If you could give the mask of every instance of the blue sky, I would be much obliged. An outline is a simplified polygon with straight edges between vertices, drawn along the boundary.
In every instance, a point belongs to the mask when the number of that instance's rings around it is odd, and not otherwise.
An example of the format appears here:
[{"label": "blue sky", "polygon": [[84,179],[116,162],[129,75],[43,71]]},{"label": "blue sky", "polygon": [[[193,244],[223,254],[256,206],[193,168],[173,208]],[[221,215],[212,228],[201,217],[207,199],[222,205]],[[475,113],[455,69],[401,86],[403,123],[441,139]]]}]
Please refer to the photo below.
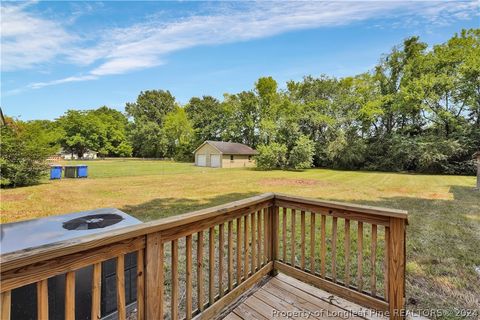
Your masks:
[{"label": "blue sky", "polygon": [[443,42],[463,28],[479,28],[479,1],[353,1],[317,2],[264,1],[252,2],[189,1],[167,2],[5,2],[1,3],[1,106],[5,114],[25,120],[38,119],[53,119],[63,114],[67,109],[90,109],[105,105],[123,111],[126,102],[134,102],[140,90],[155,89],[170,90],[181,104],[185,104],[191,96],[212,95],[222,99],[223,93],[234,93],[252,88],[255,80],[262,76],[273,76],[283,88],[287,80],[299,80],[305,75],[317,76],[321,74],[340,76],[354,75],[371,69],[381,56],[408,36],[417,35],[431,45]]}]

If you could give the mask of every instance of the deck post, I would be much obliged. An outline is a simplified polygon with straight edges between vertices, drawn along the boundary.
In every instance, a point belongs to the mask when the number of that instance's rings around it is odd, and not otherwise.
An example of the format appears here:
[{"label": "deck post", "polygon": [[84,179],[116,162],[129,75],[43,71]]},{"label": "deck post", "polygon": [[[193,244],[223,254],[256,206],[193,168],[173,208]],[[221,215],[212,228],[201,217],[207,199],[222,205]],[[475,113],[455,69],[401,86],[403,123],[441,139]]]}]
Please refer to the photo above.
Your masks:
[{"label": "deck post", "polygon": [[164,245],[161,238],[160,232],[159,232],[146,235],[146,243],[145,254],[146,258],[145,268],[146,298],[146,320],[163,319],[164,282]]},{"label": "deck post", "polygon": [[[279,239],[278,235],[279,231],[279,207],[275,205],[274,205],[269,208],[270,213],[271,229],[270,233],[271,237],[271,251],[270,249],[271,254],[270,259],[271,257],[271,261],[278,261]],[[275,264],[274,263],[274,267],[270,274],[275,277],[278,273],[278,269],[275,268]]]},{"label": "deck post", "polygon": [[390,319],[398,320],[405,319],[405,256],[406,248],[405,244],[406,220],[392,217],[390,221],[389,253],[388,273],[389,293],[389,313]]}]

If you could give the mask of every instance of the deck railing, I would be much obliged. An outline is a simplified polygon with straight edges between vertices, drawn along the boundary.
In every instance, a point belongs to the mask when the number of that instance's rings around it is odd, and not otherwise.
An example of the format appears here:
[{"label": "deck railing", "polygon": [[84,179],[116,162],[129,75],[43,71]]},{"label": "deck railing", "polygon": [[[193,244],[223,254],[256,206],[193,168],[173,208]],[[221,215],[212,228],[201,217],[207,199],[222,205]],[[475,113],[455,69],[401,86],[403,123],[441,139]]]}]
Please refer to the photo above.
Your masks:
[{"label": "deck railing", "polygon": [[75,271],[93,264],[91,314],[92,319],[100,319],[101,287],[101,262],[116,258],[116,279],[118,319],[126,319],[124,265],[124,258],[127,253],[137,252],[137,319],[211,319],[265,276],[279,271],[361,305],[382,311],[389,311],[391,319],[403,319],[404,300],[405,240],[406,212],[402,211],[315,200],[270,193],[207,209],[113,231],[107,234],[91,236],[1,256],[1,319],[10,319],[11,290],[36,282],[38,319],[48,319],[48,279],[65,273],[65,319],[75,319]]}]

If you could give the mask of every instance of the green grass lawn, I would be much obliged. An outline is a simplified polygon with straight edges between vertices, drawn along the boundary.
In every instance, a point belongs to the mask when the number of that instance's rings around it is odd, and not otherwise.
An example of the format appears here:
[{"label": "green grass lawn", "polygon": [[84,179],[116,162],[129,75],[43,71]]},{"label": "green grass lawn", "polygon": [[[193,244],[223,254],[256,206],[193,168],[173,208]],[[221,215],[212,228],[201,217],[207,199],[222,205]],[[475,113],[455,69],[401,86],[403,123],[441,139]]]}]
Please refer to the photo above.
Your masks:
[{"label": "green grass lawn", "polygon": [[[321,169],[312,169],[301,172],[279,171],[258,171],[250,169],[222,169],[198,168],[191,164],[160,161],[123,160],[84,161],[89,167],[89,179],[45,181],[38,185],[24,188],[1,190],[1,222],[7,222],[103,207],[116,207],[142,220],[147,221],[220,204],[266,192],[279,192],[317,198],[402,209],[409,211],[409,224],[407,236],[407,296],[409,309],[441,308],[452,312],[456,308],[480,309],[480,275],[474,269],[480,266],[480,193],[473,191],[475,177],[342,171]],[[462,318],[452,315],[441,318]]]}]

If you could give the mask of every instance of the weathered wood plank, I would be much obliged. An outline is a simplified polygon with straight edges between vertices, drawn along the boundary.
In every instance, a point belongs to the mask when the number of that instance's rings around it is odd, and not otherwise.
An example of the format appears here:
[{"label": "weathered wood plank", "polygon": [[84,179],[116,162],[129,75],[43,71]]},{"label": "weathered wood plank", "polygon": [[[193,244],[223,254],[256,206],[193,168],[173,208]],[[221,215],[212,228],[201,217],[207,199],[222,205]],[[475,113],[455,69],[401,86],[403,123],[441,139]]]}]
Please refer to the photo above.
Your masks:
[{"label": "weathered wood plank", "polygon": [[290,253],[291,257],[290,265],[294,267],[296,263],[295,260],[296,260],[296,256],[295,252],[296,244],[295,238],[296,232],[296,214],[295,209],[291,209],[291,235],[290,239],[291,251]]},{"label": "weathered wood plank", "polygon": [[185,307],[186,319],[189,320],[192,318],[192,281],[192,259],[193,261],[192,252],[192,235],[186,236],[186,276],[185,291],[186,289]]},{"label": "weathered wood plank", "polygon": [[114,258],[119,255],[139,250],[145,246],[145,242],[144,237],[121,241],[118,243],[89,250],[85,252],[77,253],[40,262],[17,269],[4,272],[2,269],[1,280],[1,292],[9,290],[29,284],[68,272],[73,271],[101,262]]},{"label": "weathered wood plank", "polygon": [[357,243],[357,288],[359,291],[363,291],[363,224],[362,222],[358,222]]},{"label": "weathered wood plank", "polygon": [[[2,266],[2,273],[12,269],[14,269],[59,257],[89,250],[138,237],[166,230],[174,230],[178,232],[183,229],[187,225],[201,221],[216,221],[220,215],[222,220],[229,219],[237,213],[252,212],[260,208],[273,206],[274,193],[270,193],[244,199],[230,203],[170,217],[154,221],[114,230],[108,232],[60,242],[39,247],[34,249],[22,250],[0,256],[0,262]],[[169,241],[165,237],[163,241]],[[214,224],[220,223],[225,221],[220,221]]]},{"label": "weathered wood plank", "polygon": [[315,275],[315,213],[311,211],[310,216],[310,272]]},{"label": "weathered wood plank", "polygon": [[178,240],[173,240],[171,243],[171,272],[172,276],[171,283],[171,318],[174,320],[178,320],[178,304],[179,292],[178,269],[179,271],[178,264]]},{"label": "weathered wood plank", "polygon": [[257,248],[256,241],[256,231],[257,233],[256,226],[256,216],[255,212],[253,213],[252,213],[250,218],[251,224],[251,246],[252,250],[251,263],[251,274],[254,274],[256,269],[257,256],[256,249]]},{"label": "weathered wood plank", "polygon": [[[319,299],[326,302],[330,305],[340,308],[349,312],[349,319],[354,319],[359,320],[365,318],[369,320],[386,320],[387,318],[380,315],[376,315],[370,312],[366,317],[366,307],[347,299],[341,297],[337,295],[332,299],[332,293],[322,289],[317,286],[313,286],[307,283],[282,273],[279,273],[277,277],[269,282],[275,283],[280,282],[289,285],[289,289],[293,287],[289,292],[293,292],[297,293],[296,289],[303,291],[303,292],[314,299],[307,299],[316,305],[318,300]],[[322,308],[321,303],[318,307]]]},{"label": "weathered wood plank", "polygon": [[241,218],[237,218],[236,223],[237,231],[236,229],[237,234],[236,253],[236,284],[237,286],[241,283],[242,275],[242,234],[241,230],[242,226],[241,222]]},{"label": "weathered wood plank", "polygon": [[[321,315],[320,316],[321,319],[341,319],[360,320],[364,319],[373,320],[385,320],[388,318],[382,317],[375,317],[371,312],[372,316],[366,316],[367,312],[366,308],[357,304],[321,289],[293,278],[284,274],[279,274],[279,277],[274,278],[264,286],[270,288],[270,284],[273,287],[279,288],[278,292],[285,292],[285,296],[293,295],[299,298],[298,302],[306,306],[307,310],[315,312],[322,309],[330,313]],[[348,315],[344,312],[349,311]]]},{"label": "weathered wood plank", "polygon": [[202,230],[197,233],[197,279],[198,283],[197,287],[197,291],[198,309],[203,312],[204,306],[204,274],[203,270],[204,240],[204,234]]},{"label": "weathered wood plank", "polygon": [[332,281],[336,283],[336,270],[337,242],[337,217],[333,217],[332,226]]},{"label": "weathered wood plank", "polygon": [[376,266],[377,244],[377,227],[376,225],[372,225],[371,234],[371,258],[370,256],[371,268],[370,287],[372,296],[376,296]]},{"label": "weathered wood plank", "polygon": [[[280,311],[278,309],[267,303],[261,300],[254,295],[251,296],[247,298],[243,304],[249,307],[257,312],[267,319],[268,319],[273,316],[272,315],[274,310]],[[274,318],[283,319],[290,319],[287,317],[279,314],[279,315]]]},{"label": "weathered wood plank", "polygon": [[[215,276],[214,278],[215,272],[215,230],[212,226],[209,230],[209,288],[209,305],[213,305],[215,298],[215,291],[214,293],[215,285]],[[178,307],[177,304],[176,307]]]},{"label": "weathered wood plank", "polygon": [[270,237],[269,232],[268,210],[264,208],[262,211],[263,213],[263,217],[264,237],[263,263],[266,264],[269,260],[269,252],[270,248],[269,241]]},{"label": "weathered wood plank", "polygon": [[262,217],[261,212],[259,209],[257,212],[257,242],[258,240],[257,247],[257,270],[259,270],[261,268],[262,264],[262,259],[263,255],[262,250]]},{"label": "weathered wood plank", "polygon": [[1,293],[0,310],[0,314],[1,320],[10,320],[11,316],[11,291],[6,291]]},{"label": "weathered wood plank", "polygon": [[[271,257],[271,261],[274,261],[279,259],[279,208],[277,207],[272,207],[270,208],[271,214],[271,240],[272,248]],[[274,269],[272,273],[272,275],[276,275],[277,271]]]},{"label": "weathered wood plank", "polygon": [[243,320],[242,318],[235,313],[233,312],[230,313],[223,318],[223,320]]},{"label": "weathered wood plank", "polygon": [[92,296],[91,319],[94,320],[99,320],[101,317],[101,284],[102,286],[101,279],[101,269],[102,265],[101,263],[97,263],[93,265],[92,286]]},{"label": "weathered wood plank", "polygon": [[283,244],[282,249],[282,261],[285,262],[287,261],[287,208],[282,208],[283,213],[282,222],[282,238]]},{"label": "weathered wood plank", "polygon": [[406,211],[402,210],[393,209],[380,207],[369,206],[354,204],[343,202],[327,201],[303,197],[297,196],[288,195],[279,193],[275,193],[275,203],[277,204],[282,201],[295,202],[302,204],[306,204],[313,205],[321,207],[346,210],[355,211],[362,213],[372,214],[380,216],[390,217],[394,217],[402,219],[407,219],[408,215]]},{"label": "weathered wood plank", "polygon": [[126,320],[126,310],[125,287],[125,270],[124,255],[117,256],[116,267],[116,275],[117,297],[117,316],[119,320]]},{"label": "weathered wood plank", "polygon": [[137,252],[137,320],[144,320],[145,318],[145,273],[144,250],[142,249]]},{"label": "weathered wood plank", "polygon": [[389,274],[389,254],[390,250],[389,249],[390,229],[389,227],[385,227],[384,236],[385,247],[384,256],[384,297],[386,301],[389,301],[389,290],[388,285],[389,277],[388,272]]},{"label": "weathered wood plank", "polygon": [[65,278],[65,320],[75,320],[75,273],[76,272],[72,271],[71,272],[67,272]]},{"label": "weathered wood plank", "polygon": [[282,200],[275,200],[275,204],[280,206],[298,210],[299,211],[303,210],[306,211],[314,211],[320,214],[328,216],[359,221],[366,223],[386,226],[389,222],[389,217],[386,216],[347,210],[341,209],[336,209],[329,207],[318,206],[305,203],[297,202],[293,202]]},{"label": "weathered wood plank", "polygon": [[345,265],[345,278],[344,282],[346,287],[350,287],[350,220],[346,219],[345,220],[345,224],[344,229],[345,227],[344,235]]},{"label": "weathered wood plank", "polygon": [[223,286],[224,272],[224,225],[223,223],[219,225],[219,245],[218,250],[219,258],[218,280],[219,286],[219,296],[222,297],[224,293],[224,284]]},{"label": "weathered wood plank", "polygon": [[231,291],[224,295],[224,297],[216,301],[212,306],[208,308],[203,312],[197,315],[194,319],[204,319],[208,320],[212,319],[217,315],[227,306],[253,286],[260,281],[261,277],[262,278],[272,271],[273,267],[273,262],[269,262],[258,271],[254,275],[247,279],[236,287]]},{"label": "weathered wood plank", "polygon": [[389,305],[390,319],[404,319],[404,313],[405,303],[404,299],[405,293],[405,221],[397,218],[392,218],[390,222],[389,247],[390,251],[389,260],[389,271],[388,275],[389,291]]},{"label": "weathered wood plank", "polygon": [[367,307],[381,311],[385,311],[388,310],[388,304],[384,301],[374,298],[369,295],[364,294],[355,290],[351,289],[345,287],[322,278],[313,275],[278,261],[275,261],[276,268],[281,272],[287,275],[314,286],[327,291],[338,296]]},{"label": "weathered wood plank", "polygon": [[48,320],[49,316],[48,291],[48,280],[46,279],[41,281],[37,282],[37,316],[38,320]]},{"label": "weathered wood plank", "polygon": [[325,278],[326,258],[326,216],[322,214],[321,217],[321,276]]},{"label": "weathered wood plank", "polygon": [[244,275],[244,279],[247,279],[249,274],[248,270],[249,270],[249,219],[249,215],[245,215],[244,218],[244,238],[243,236],[244,242],[244,246],[243,244],[244,252],[244,260],[243,267]]},{"label": "weathered wood plank", "polygon": [[146,319],[163,319],[164,311],[164,245],[161,239],[160,233],[154,233],[147,236],[147,244],[145,249],[146,263],[146,272],[145,276],[146,290],[145,296],[146,306]]},{"label": "weathered wood plank", "polygon": [[[225,223],[230,219],[234,219],[239,217],[243,217],[246,213],[251,211],[242,210],[238,210],[227,215],[229,216],[220,215],[207,219],[198,221],[180,226],[173,227],[162,231],[162,239],[167,242],[174,239],[178,239],[197,232],[201,230],[206,230],[221,223]],[[256,205],[252,207],[252,210],[256,210],[258,208],[268,208],[270,203],[262,203]]]},{"label": "weathered wood plank", "polygon": [[233,256],[233,222],[232,220],[228,222],[228,289],[230,292],[233,288],[233,272],[234,274],[233,268],[234,270],[233,263],[234,265]]},{"label": "weathered wood plank", "polygon": [[[338,316],[334,316],[334,314],[341,314],[344,310],[309,293],[307,293],[296,287],[277,278],[276,277],[263,286],[264,290],[273,295],[288,302],[296,307],[309,312],[313,312],[311,317],[318,319],[326,319],[326,316],[322,316],[314,317],[315,312],[322,310],[329,312],[329,316],[328,319],[345,319]],[[361,320],[361,318],[349,317],[351,319]],[[309,287],[314,288],[309,285]]]},{"label": "weathered wood plank", "polygon": [[254,320],[252,319],[259,320],[269,320],[258,312],[254,309],[245,304],[240,304],[234,311],[235,313],[239,315],[241,319],[247,320]]},{"label": "weathered wood plank", "polygon": [[300,266],[302,270],[305,270],[305,235],[305,211],[301,211],[301,257]]}]

